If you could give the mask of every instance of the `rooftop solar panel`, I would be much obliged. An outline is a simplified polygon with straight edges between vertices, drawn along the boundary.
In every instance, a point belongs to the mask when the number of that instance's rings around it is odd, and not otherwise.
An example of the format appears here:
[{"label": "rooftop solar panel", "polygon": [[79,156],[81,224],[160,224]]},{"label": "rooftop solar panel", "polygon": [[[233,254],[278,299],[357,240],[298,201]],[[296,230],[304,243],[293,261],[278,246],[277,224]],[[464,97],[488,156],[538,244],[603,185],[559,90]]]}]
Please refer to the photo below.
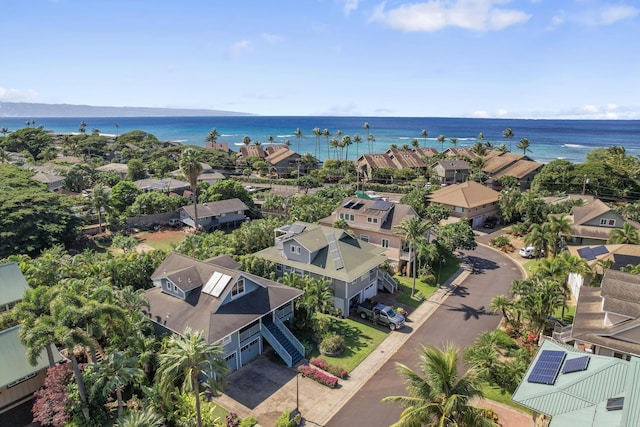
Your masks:
[{"label": "rooftop solar panel", "polygon": [[344,268],[344,264],[338,247],[335,238],[334,234],[328,234],[327,239],[329,246],[329,250],[333,260],[335,268],[338,269]]},{"label": "rooftop solar panel", "polygon": [[386,211],[395,205],[391,202],[382,200],[377,200],[371,205],[370,209],[378,210],[382,211]]},{"label": "rooftop solar panel", "polygon": [[566,356],[566,352],[562,351],[547,350],[543,350],[533,368],[528,378],[528,382],[551,385],[554,384],[560,371],[560,368]]},{"label": "rooftop solar panel", "polygon": [[562,371],[563,375],[564,374],[586,370],[588,366],[590,359],[589,355],[580,357],[568,360],[565,362]]},{"label": "rooftop solar panel", "polygon": [[578,249],[578,253],[580,257],[588,261],[594,260],[596,257],[594,254],[592,249],[588,247],[580,249]]},{"label": "rooftop solar panel", "polygon": [[354,201],[352,199],[348,201],[342,206],[346,208],[351,208],[352,204],[353,206]]},{"label": "rooftop solar panel", "polygon": [[592,248],[592,251],[595,256],[603,255],[604,254],[608,253],[608,252],[607,248],[603,245],[602,245]]}]

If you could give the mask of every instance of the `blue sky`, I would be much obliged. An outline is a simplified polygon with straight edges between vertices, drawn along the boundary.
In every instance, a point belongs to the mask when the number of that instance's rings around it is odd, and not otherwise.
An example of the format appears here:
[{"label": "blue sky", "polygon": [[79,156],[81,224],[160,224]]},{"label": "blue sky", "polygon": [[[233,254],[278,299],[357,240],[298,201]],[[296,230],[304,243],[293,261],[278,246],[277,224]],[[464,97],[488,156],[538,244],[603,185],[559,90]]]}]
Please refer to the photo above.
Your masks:
[{"label": "blue sky", "polygon": [[640,119],[640,1],[571,0],[384,0],[169,1],[163,0],[0,0],[0,101],[59,103],[111,106],[133,106],[216,109],[268,115],[310,115],[626,119]]}]

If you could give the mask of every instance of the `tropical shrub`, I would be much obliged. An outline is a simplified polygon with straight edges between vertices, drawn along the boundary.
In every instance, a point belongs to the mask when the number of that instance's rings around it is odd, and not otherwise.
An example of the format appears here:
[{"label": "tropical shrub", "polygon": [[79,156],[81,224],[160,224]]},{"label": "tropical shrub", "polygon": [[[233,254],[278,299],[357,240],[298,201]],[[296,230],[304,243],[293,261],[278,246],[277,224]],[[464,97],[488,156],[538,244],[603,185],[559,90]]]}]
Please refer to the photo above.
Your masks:
[{"label": "tropical shrub", "polygon": [[328,363],[325,359],[321,358],[312,358],[310,361],[311,364],[341,379],[345,379],[348,374],[348,372],[339,366]]},{"label": "tropical shrub", "polygon": [[249,416],[242,419],[239,425],[239,427],[253,427],[257,425],[258,424],[258,420],[254,417],[253,416]]},{"label": "tropical shrub", "polygon": [[330,388],[336,388],[338,384],[338,378],[327,374],[316,368],[312,366],[308,365],[300,365],[297,372],[304,376],[312,379],[317,382]]},{"label": "tropical shrub", "polygon": [[301,420],[301,414],[297,413],[292,419],[291,414],[294,411],[285,410],[278,419],[276,423],[275,427],[294,427],[300,424]]},{"label": "tropical shrub", "polygon": [[505,246],[510,244],[510,240],[507,236],[503,235],[501,235],[490,239],[489,243],[491,246],[501,248]]},{"label": "tropical shrub", "polygon": [[328,354],[339,354],[343,352],[345,348],[345,341],[343,337],[337,334],[333,333],[325,336],[320,343],[319,348],[321,352]]}]

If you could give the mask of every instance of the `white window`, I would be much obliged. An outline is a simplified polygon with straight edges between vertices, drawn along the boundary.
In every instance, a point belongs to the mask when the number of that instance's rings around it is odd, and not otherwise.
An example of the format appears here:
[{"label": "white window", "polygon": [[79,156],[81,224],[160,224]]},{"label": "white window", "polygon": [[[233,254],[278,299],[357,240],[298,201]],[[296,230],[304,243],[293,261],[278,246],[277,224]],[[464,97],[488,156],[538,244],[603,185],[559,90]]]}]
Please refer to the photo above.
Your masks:
[{"label": "white window", "polygon": [[229,344],[231,341],[231,335],[228,335],[222,339],[220,344],[224,346],[225,345]]},{"label": "white window", "polygon": [[284,267],[285,272],[290,272],[294,269],[290,266],[286,265]]},{"label": "white window", "polygon": [[232,298],[234,298],[244,293],[245,291],[245,285],[244,278],[239,278],[232,288]]},{"label": "white window", "polygon": [[366,242],[369,242],[369,237],[370,236],[361,234],[360,237],[360,239]]},{"label": "white window", "polygon": [[301,248],[300,246],[292,245],[290,247],[290,252],[293,253],[297,254],[301,254]]},{"label": "white window", "polygon": [[340,219],[342,219],[348,221],[354,221],[355,219],[355,218],[354,214],[342,213],[340,213]]},{"label": "white window", "polygon": [[389,246],[389,241],[390,240],[382,238],[384,239],[381,240],[381,246],[384,248],[388,248]]},{"label": "white window", "polygon": [[367,219],[368,223],[378,224],[378,218],[376,218],[368,217]]}]

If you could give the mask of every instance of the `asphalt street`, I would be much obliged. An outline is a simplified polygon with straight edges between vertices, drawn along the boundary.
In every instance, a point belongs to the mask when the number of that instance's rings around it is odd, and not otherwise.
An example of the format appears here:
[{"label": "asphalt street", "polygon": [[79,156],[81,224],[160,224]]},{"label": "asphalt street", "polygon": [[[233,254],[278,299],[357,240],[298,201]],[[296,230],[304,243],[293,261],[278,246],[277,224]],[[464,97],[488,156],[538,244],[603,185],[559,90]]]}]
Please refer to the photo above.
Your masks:
[{"label": "asphalt street", "polygon": [[490,302],[494,296],[508,293],[512,281],[522,279],[522,274],[515,262],[496,251],[480,245],[475,250],[464,252],[465,262],[471,273],[457,290],[441,303],[435,312],[356,394],[327,422],[326,427],[341,427],[355,425],[364,425],[374,427],[390,426],[400,418],[401,408],[393,404],[381,403],[382,398],[393,395],[406,395],[405,384],[396,369],[396,361],[419,371],[419,359],[417,349],[424,345],[442,346],[449,341],[462,349],[470,345],[481,332],[496,329],[502,317],[492,312]]}]

